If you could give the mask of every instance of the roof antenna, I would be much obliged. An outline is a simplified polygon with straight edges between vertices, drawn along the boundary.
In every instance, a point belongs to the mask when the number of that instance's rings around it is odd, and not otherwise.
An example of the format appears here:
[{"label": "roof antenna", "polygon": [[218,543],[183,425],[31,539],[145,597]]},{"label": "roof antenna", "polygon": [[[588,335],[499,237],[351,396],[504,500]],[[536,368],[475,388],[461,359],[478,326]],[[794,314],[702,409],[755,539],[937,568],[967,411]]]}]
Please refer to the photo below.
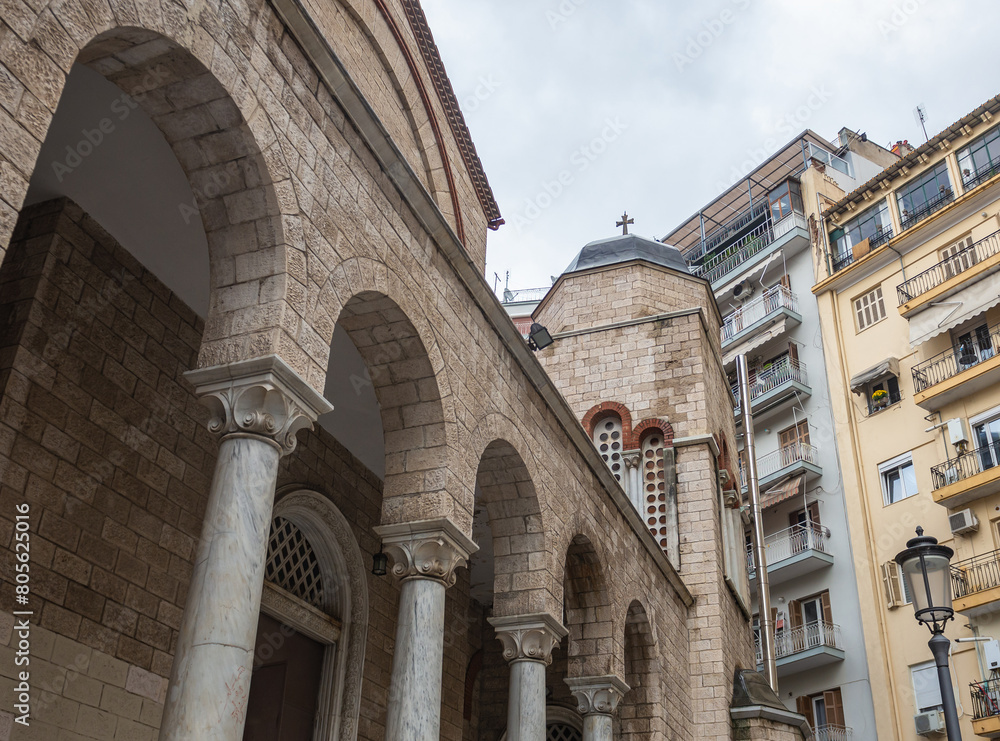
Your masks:
[{"label": "roof antenna", "polygon": [[505,303],[513,301],[515,294],[509,288],[509,278],[510,272],[506,270],[506,275],[504,295],[504,301]]},{"label": "roof antenna", "polygon": [[926,107],[923,103],[917,105],[913,112],[915,120],[921,125],[925,138],[925,142],[929,140],[925,123],[927,118]]}]

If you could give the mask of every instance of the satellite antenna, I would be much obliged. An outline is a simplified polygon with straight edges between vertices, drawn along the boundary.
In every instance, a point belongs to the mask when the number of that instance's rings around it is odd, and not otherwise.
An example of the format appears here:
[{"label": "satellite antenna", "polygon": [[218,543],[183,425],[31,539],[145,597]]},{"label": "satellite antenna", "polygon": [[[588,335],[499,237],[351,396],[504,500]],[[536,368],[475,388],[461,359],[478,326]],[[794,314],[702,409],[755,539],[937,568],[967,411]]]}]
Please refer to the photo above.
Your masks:
[{"label": "satellite antenna", "polygon": [[925,141],[929,141],[925,123],[927,118],[926,107],[923,103],[917,105],[913,112],[915,120],[921,125],[925,137]]}]

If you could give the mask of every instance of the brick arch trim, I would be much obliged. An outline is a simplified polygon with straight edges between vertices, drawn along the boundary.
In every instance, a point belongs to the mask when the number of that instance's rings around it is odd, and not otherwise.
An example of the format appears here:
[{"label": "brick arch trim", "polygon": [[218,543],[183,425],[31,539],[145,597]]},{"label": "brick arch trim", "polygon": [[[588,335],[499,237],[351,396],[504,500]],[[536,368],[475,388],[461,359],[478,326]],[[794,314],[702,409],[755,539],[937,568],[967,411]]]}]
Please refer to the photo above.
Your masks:
[{"label": "brick arch trim", "polygon": [[642,421],[633,429],[633,444],[630,449],[640,447],[643,438],[653,431],[657,431],[663,436],[664,442],[664,447],[671,447],[673,442],[674,432],[671,424],[665,420],[658,418],[651,418]]},{"label": "brick arch trim", "polygon": [[596,425],[599,421],[615,414],[621,419],[622,424],[623,450],[632,449],[632,417],[628,408],[619,402],[609,401],[599,403],[590,409],[583,417],[582,424],[588,435],[592,439]]}]

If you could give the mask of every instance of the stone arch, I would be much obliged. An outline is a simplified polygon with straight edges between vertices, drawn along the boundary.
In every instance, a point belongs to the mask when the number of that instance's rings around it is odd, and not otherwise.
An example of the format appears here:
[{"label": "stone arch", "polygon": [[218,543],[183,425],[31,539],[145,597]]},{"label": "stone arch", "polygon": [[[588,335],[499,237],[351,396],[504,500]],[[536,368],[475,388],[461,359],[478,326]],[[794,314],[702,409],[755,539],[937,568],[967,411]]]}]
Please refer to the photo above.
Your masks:
[{"label": "stone arch", "polygon": [[633,437],[634,447],[641,446],[643,439],[649,434],[653,434],[657,432],[664,437],[664,446],[672,446],[674,435],[672,425],[664,419],[656,418],[650,418],[642,421],[633,428]]},{"label": "stone arch", "polygon": [[[139,28],[133,13],[125,23],[109,14],[92,21],[80,2],[67,2],[46,12],[76,33],[66,37],[57,57],[63,69],[55,70],[39,61],[48,44],[32,36],[24,46],[10,52],[19,57],[14,69],[37,63],[47,76],[43,85],[34,87],[46,108],[36,129],[44,137],[73,63],[92,68],[131,97],[129,106],[137,104],[160,129],[195,193],[193,202],[176,204],[180,218],[201,220],[208,241],[210,269],[210,304],[199,362],[203,366],[278,352],[280,331],[276,331],[284,307],[287,248],[276,189],[275,164],[280,160],[273,128],[227,53],[226,45],[206,35],[189,49],[174,39],[192,39],[189,20],[182,15],[164,20],[164,29]],[[4,201],[22,203],[39,149],[34,149],[21,192],[3,194]],[[245,21],[251,27],[261,14],[259,7]],[[46,21],[34,26],[40,34]]]},{"label": "stone arch", "polygon": [[[535,462],[531,456],[523,455],[523,439],[519,448],[504,438],[495,438],[482,449],[476,471],[476,508],[484,507],[488,518],[492,540],[494,571],[493,596],[493,615],[503,616],[550,611],[554,606],[551,575],[546,567],[548,560],[545,520],[535,482]],[[484,423],[488,431],[496,432],[496,417],[491,417]]]},{"label": "stone arch", "polygon": [[368,590],[365,563],[349,523],[337,507],[324,496],[312,490],[289,487],[276,501],[271,517],[282,517],[292,522],[309,541],[318,559],[324,583],[324,609],[341,622],[341,636],[337,646],[328,650],[324,662],[318,730],[316,738],[326,741],[353,741],[357,738],[368,621]]},{"label": "stone arch", "polygon": [[623,741],[660,740],[664,738],[665,729],[661,688],[662,670],[656,637],[646,607],[637,599],[633,599],[627,608],[624,619],[623,653],[625,681],[630,687],[619,707],[620,737]]},{"label": "stone arch", "polygon": [[623,442],[626,450],[633,448],[633,434],[631,413],[625,405],[619,402],[607,401],[593,406],[583,417],[582,424],[589,436],[593,436],[595,425],[602,419],[608,416],[616,414],[621,419],[623,430]]},{"label": "stone arch", "polygon": [[576,528],[576,534],[566,543],[563,590],[563,622],[568,631],[568,677],[595,676],[610,674],[621,675],[621,662],[620,637],[614,626],[611,592],[606,576],[605,560],[598,540],[584,533],[585,528]]},{"label": "stone arch", "polygon": [[[459,478],[452,473],[450,467],[454,421],[451,393],[436,342],[417,311],[406,311],[390,296],[376,290],[361,290],[349,296],[337,315],[337,323],[344,328],[365,362],[380,407],[385,445],[385,484],[382,508],[382,523],[387,524],[434,517],[449,517],[468,532],[472,518],[457,504],[449,486]],[[425,325],[422,332],[415,321]]]}]

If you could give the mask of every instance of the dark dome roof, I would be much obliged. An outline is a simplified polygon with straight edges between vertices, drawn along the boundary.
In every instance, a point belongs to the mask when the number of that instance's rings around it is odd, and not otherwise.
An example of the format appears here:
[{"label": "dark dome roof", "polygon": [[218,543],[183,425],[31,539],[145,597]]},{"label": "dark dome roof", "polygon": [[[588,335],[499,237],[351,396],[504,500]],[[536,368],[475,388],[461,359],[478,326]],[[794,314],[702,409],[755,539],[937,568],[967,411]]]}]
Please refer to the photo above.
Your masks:
[{"label": "dark dome roof", "polygon": [[638,259],[686,273],[690,271],[678,248],[632,234],[627,234],[587,243],[563,273],[564,274]]}]

